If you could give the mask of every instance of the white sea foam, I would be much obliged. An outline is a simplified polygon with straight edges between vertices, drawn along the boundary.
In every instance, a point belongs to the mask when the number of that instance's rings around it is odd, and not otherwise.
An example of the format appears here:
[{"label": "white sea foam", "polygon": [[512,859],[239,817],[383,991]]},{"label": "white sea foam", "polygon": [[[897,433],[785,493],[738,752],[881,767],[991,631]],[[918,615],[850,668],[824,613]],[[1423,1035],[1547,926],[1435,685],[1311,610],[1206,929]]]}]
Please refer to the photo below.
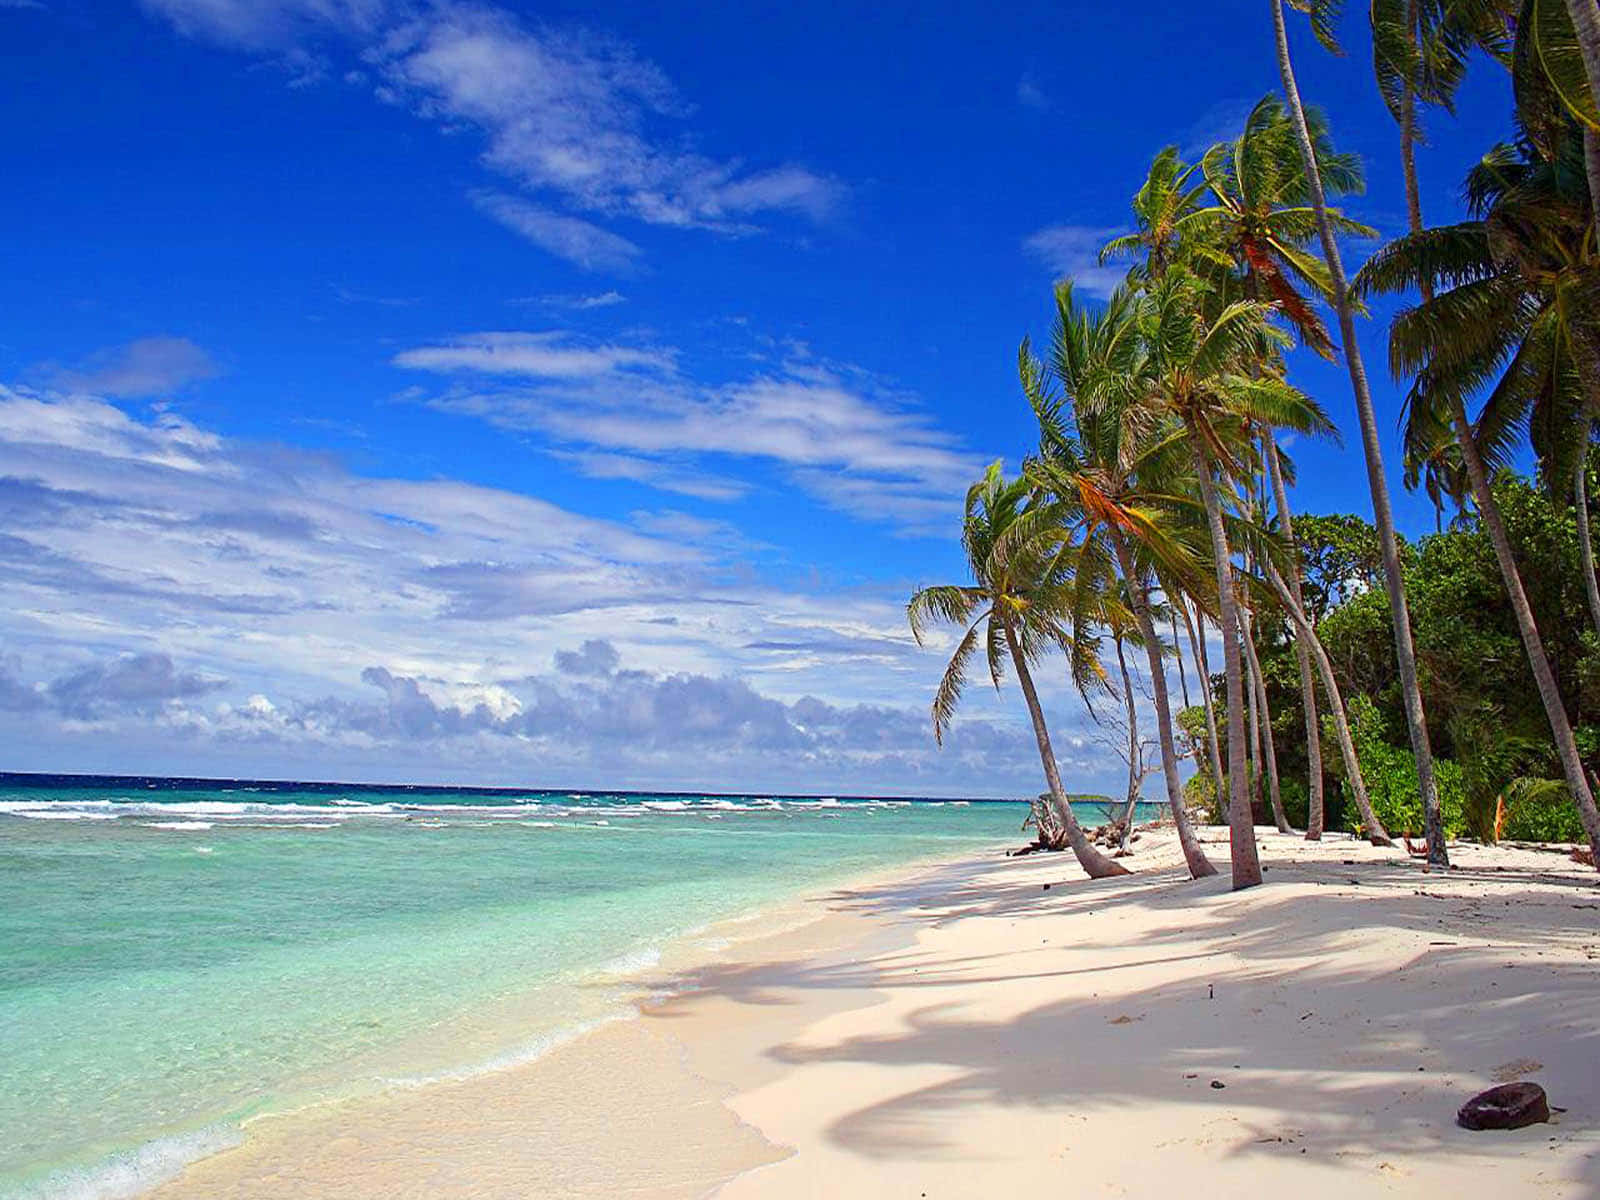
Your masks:
[{"label": "white sea foam", "polygon": [[199,821],[175,821],[171,822],[142,822],[142,827],[155,829],[187,831],[202,831],[211,829],[215,827],[215,822]]},{"label": "white sea foam", "polygon": [[626,953],[602,965],[598,970],[599,974],[621,976],[632,975],[659,965],[661,958],[661,949],[656,946],[649,946]]},{"label": "white sea foam", "polygon": [[236,1125],[213,1125],[192,1132],[155,1139],[130,1150],[118,1153],[92,1167],[59,1171],[17,1194],[17,1200],[129,1200],[176,1177],[190,1164],[240,1144],[243,1135]]}]

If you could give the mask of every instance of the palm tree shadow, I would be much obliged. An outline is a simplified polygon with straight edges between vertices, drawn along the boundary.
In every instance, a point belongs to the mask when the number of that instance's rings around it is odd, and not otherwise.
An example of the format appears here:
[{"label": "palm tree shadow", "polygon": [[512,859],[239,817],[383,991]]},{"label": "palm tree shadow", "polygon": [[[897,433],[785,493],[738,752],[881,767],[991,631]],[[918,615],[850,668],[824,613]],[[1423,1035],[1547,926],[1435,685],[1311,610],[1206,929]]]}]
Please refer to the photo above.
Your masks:
[{"label": "palm tree shadow", "polygon": [[[1276,866],[1268,880],[1290,885],[1237,896],[1220,880],[1187,881],[1175,873],[1088,882],[1044,893],[1038,874],[980,868],[950,875],[921,892],[901,886],[837,892],[830,904],[887,917],[902,940],[851,958],[702,965],[661,981],[673,989],[714,992],[741,1005],[795,1004],[813,991],[866,991],[904,1006],[895,1032],[790,1041],[767,1052],[785,1068],[830,1063],[937,1069],[945,1078],[845,1114],[827,1132],[833,1143],[868,1157],[951,1155],[964,1117],[984,1107],[1134,1116],[1157,1105],[1217,1111],[1230,1159],[1290,1153],[1318,1162],[1358,1164],[1379,1157],[1413,1172],[1435,1162],[1502,1156],[1510,1149],[1590,1146],[1576,1177],[1584,1196],[1600,1198],[1600,1116],[1591,1081],[1600,1057],[1600,1012],[1592,1003],[1600,977],[1600,898],[1592,881],[1559,870],[1428,873],[1401,861]],[[910,938],[925,928],[1040,912],[1094,916],[1076,942],[949,957]],[[1471,1134],[1453,1125],[1455,1108],[1508,1066],[1539,1080],[1566,1111],[1554,1124],[1501,1134]],[[1361,941],[1377,934],[1405,938],[1411,956],[1399,969],[1376,973],[1360,960]],[[995,986],[1033,980],[1045,1001],[1019,1012],[995,1012]],[[1106,1000],[1089,991],[1102,980]]]}]

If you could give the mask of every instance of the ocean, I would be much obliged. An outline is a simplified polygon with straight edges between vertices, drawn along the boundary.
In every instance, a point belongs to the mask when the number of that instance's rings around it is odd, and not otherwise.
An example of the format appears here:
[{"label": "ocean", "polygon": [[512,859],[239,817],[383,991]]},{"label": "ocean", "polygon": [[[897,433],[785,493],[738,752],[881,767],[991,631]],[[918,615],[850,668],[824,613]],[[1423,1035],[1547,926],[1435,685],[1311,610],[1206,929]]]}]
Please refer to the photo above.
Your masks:
[{"label": "ocean", "polygon": [[[1021,841],[1022,803],[791,797],[623,794],[177,780],[0,776],[0,1196],[130,1196],[174,1174],[183,1163],[234,1142],[248,1117],[522,1062],[583,1029],[629,1012],[630,976],[651,967],[665,944],[711,937],[706,927],[889,865]],[[1093,805],[1078,805],[1085,824],[1105,819]]]}]

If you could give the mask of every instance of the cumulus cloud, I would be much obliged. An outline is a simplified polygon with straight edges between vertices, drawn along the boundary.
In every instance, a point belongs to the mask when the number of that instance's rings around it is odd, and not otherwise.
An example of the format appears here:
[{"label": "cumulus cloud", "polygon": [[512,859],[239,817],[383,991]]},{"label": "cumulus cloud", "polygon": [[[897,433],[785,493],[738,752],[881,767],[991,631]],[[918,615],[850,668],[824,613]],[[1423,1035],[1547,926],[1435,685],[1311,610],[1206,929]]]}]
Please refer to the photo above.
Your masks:
[{"label": "cumulus cloud", "polygon": [[[144,0],[145,6],[191,36],[285,59],[301,81],[325,73],[319,56],[340,53],[358,63],[345,78],[371,86],[376,96],[450,130],[473,128],[483,137],[485,165],[528,190],[576,212],[663,226],[748,234],[762,215],[788,214],[816,222],[827,220],[845,196],[840,182],[794,162],[754,166],[697,152],[671,130],[692,111],[660,69],[614,38],[544,25],[532,27],[503,8],[460,0]],[[631,241],[587,219],[490,191],[475,197],[484,211],[542,247],[590,270],[625,271],[640,253]]]},{"label": "cumulus cloud", "polygon": [[219,373],[217,365],[204,349],[185,338],[164,336],[141,339],[100,352],[75,369],[52,369],[47,372],[58,387],[102,395],[131,398],[169,395],[193,383],[213,377]]},{"label": "cumulus cloud", "polygon": [[53,681],[46,690],[50,701],[66,715],[88,719],[107,710],[148,710],[174,700],[192,699],[226,686],[226,680],[177,670],[168,654],[142,653],[118,658],[108,663],[92,664]]},{"label": "cumulus cloud", "polygon": [[1115,228],[1065,224],[1042,228],[1024,240],[1024,249],[1043,264],[1055,277],[1072,279],[1083,294],[1108,298],[1125,277],[1126,271],[1115,264],[1101,265],[1098,261],[1099,251],[1108,241],[1125,231]]},{"label": "cumulus cloud", "polygon": [[558,651],[555,657],[556,669],[565,674],[577,676],[608,676],[616,670],[620,662],[620,656],[611,643],[602,639],[591,639],[584,642],[578,651],[564,650]]}]

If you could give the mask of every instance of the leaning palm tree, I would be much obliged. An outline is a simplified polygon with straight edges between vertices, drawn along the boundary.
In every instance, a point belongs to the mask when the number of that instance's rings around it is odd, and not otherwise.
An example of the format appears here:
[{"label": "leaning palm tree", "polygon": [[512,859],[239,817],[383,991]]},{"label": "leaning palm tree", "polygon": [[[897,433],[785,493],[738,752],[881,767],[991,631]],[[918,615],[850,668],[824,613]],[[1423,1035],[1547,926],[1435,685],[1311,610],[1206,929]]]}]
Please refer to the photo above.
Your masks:
[{"label": "leaning palm tree", "polygon": [[[1090,395],[1116,390],[1134,367],[1133,293],[1120,288],[1101,312],[1093,313],[1078,305],[1070,282],[1058,285],[1049,363],[1038,361],[1025,341],[1019,354],[1019,373],[1024,393],[1040,425],[1040,449],[1024,467],[1028,479],[1052,500],[1067,537],[1090,553],[1117,563],[1147,657],[1167,799],[1192,877],[1216,874],[1194,832],[1183,801],[1168,688],[1146,562],[1158,561],[1169,571],[1192,579],[1202,574],[1202,564],[1171,530],[1173,509],[1185,503],[1181,486],[1174,488],[1171,467],[1182,459],[1176,425],[1146,430],[1113,402],[1097,405]],[[1130,725],[1135,718],[1129,696]]]},{"label": "leaning palm tree", "polygon": [[[1546,155],[1531,138],[1518,147],[1498,147],[1471,173],[1466,191],[1475,220],[1409,235],[1384,248],[1362,271],[1361,287],[1392,292],[1427,284],[1428,298],[1398,314],[1391,329],[1390,358],[1396,376],[1415,378],[1408,399],[1411,422],[1431,430],[1447,425],[1456,436],[1481,522],[1491,541],[1567,783],[1599,861],[1600,815],[1571,724],[1522,581],[1490,481],[1490,470],[1513,450],[1515,433],[1530,410],[1556,408],[1592,412],[1600,391],[1600,252],[1590,235],[1589,198],[1577,166],[1580,134],[1570,125],[1568,135]],[[1467,398],[1488,391],[1478,422],[1468,415]]]},{"label": "leaning palm tree", "polygon": [[1170,422],[1179,426],[1205,512],[1215,574],[1217,613],[1223,644],[1228,726],[1227,747],[1228,814],[1234,888],[1250,887],[1262,881],[1246,784],[1243,674],[1235,580],[1222,495],[1245,470],[1240,452],[1247,426],[1267,424],[1309,433],[1332,432],[1332,425],[1312,400],[1277,376],[1249,372],[1248,367],[1287,339],[1269,323],[1270,307],[1250,299],[1223,304],[1214,289],[1186,267],[1173,268],[1130,303],[1129,356],[1114,385],[1094,389],[1079,399],[1080,416],[1097,417],[1103,412],[1127,412],[1127,419],[1155,425]]},{"label": "leaning palm tree", "polygon": [[[1284,11],[1285,0],[1270,0],[1279,70],[1289,110],[1297,134],[1331,286],[1333,305],[1338,318],[1343,353],[1356,403],[1393,627],[1398,671],[1410,739],[1418,775],[1430,863],[1448,863],[1442,817],[1418,675],[1410,619],[1375,410],[1355,330],[1355,310],[1326,199],[1315,147],[1293,68]],[[1337,48],[1333,33],[1336,5],[1329,0],[1292,0],[1298,10],[1309,13],[1315,34],[1326,47]]]},{"label": "leaning palm tree", "polygon": [[913,595],[907,608],[911,631],[920,646],[930,623],[941,622],[966,627],[945,670],[932,705],[934,733],[941,745],[965,686],[973,656],[982,644],[991,681],[998,691],[1009,663],[1024,694],[1055,815],[1079,864],[1093,878],[1127,874],[1127,869],[1094,848],[1073,813],[1064,789],[1030,666],[1052,650],[1067,650],[1077,669],[1090,669],[1081,631],[1069,622],[1076,588],[1069,555],[1047,519],[1034,522],[1040,532],[1027,536],[1025,510],[1032,489],[1025,479],[1006,480],[997,461],[967,493],[962,540],[974,584],[925,587]]}]

